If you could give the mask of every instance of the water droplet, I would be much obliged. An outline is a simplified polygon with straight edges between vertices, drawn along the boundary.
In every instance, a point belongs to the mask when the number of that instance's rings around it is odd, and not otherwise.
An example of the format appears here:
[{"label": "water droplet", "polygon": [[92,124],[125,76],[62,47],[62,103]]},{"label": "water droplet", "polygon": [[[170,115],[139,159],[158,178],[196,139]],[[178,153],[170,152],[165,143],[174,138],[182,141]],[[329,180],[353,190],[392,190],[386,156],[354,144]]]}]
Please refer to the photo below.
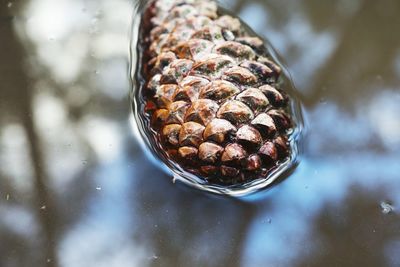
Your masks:
[{"label": "water droplet", "polygon": [[49,258],[45,261],[48,263],[52,262],[51,261],[51,259]]},{"label": "water droplet", "polygon": [[96,190],[101,191],[103,189],[100,187],[96,187]]},{"label": "water droplet", "polygon": [[320,103],[323,104],[327,103],[327,101],[325,97],[321,97],[319,100]]},{"label": "water droplet", "polygon": [[40,207],[41,210],[45,210],[46,208],[46,206],[44,205]]},{"label": "water droplet", "polygon": [[388,203],[389,202],[382,201],[380,204],[381,210],[382,208],[382,213],[384,214],[388,214],[393,212],[394,210],[394,206]]},{"label": "water droplet", "polygon": [[97,10],[95,13],[95,17],[97,18],[101,16],[102,16],[103,12],[101,10]]},{"label": "water droplet", "polygon": [[264,225],[266,223],[271,224],[272,220],[270,218],[266,220],[263,220]]},{"label": "water droplet", "polygon": [[98,22],[98,18],[96,17],[95,17],[91,19],[91,24],[93,25],[97,23]]},{"label": "water droplet", "polygon": [[12,2],[8,2],[7,5],[8,8],[11,8],[13,4]]},{"label": "water droplet", "polygon": [[150,258],[150,260],[157,260],[159,257],[157,255],[153,254]]},{"label": "water droplet", "polygon": [[6,201],[9,201],[10,197],[10,195],[8,193],[6,196]]}]

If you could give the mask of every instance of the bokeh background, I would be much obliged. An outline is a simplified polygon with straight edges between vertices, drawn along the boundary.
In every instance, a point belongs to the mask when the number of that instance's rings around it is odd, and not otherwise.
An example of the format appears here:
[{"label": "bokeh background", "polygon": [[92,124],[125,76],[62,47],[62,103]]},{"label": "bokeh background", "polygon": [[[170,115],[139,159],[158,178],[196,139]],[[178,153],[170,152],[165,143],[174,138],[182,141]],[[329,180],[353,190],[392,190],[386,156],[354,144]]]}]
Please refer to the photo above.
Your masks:
[{"label": "bokeh background", "polygon": [[400,266],[400,33],[400,1],[338,0],[334,1],[296,0],[223,0],[220,4],[242,18],[259,34],[268,39],[283,58],[292,76],[302,102],[307,129],[302,145],[303,149],[300,164],[294,173],[278,185],[244,200],[233,199],[206,194],[172,182],[170,175],[161,171],[143,152],[131,130],[129,92],[131,88],[128,72],[131,25],[138,3],[131,0],[44,0],[8,1],[0,0],[0,267],[46,266],[55,267],[95,267],[198,266],[204,267],[335,266]]}]

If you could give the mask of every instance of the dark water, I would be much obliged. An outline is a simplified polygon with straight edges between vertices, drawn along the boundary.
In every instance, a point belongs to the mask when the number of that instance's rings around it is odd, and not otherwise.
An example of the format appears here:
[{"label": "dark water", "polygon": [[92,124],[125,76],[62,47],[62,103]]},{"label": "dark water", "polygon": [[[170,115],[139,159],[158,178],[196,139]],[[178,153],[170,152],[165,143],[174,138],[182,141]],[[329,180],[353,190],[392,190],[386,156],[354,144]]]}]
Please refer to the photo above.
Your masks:
[{"label": "dark water", "polygon": [[0,267],[48,266],[99,267],[152,266],[241,266],[245,267],[274,266],[400,266],[400,35],[397,28],[400,23],[400,2],[396,0],[312,1],[273,0],[269,1],[224,1],[226,7],[238,14],[261,35],[267,37],[286,61],[303,103],[307,130],[300,165],[290,177],[271,189],[243,201],[205,194],[179,184],[173,184],[170,177],[156,167],[141,150],[131,130],[129,93],[129,35],[134,3],[124,0],[58,0],[0,1]]}]

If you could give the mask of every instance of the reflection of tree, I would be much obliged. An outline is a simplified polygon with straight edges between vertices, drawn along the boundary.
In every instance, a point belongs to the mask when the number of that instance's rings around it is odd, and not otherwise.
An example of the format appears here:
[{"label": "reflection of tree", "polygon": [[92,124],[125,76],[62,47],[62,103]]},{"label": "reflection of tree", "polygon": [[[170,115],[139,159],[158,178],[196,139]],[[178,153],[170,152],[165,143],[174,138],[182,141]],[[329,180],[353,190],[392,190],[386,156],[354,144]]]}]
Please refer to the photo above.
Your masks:
[{"label": "reflection of tree", "polygon": [[[12,27],[12,19],[2,25],[2,43],[6,49],[0,49],[1,53],[0,57],[8,63],[7,68],[4,72],[8,70],[8,74],[5,78],[5,83],[7,87],[2,88],[2,92],[6,97],[2,99],[7,105],[11,105],[10,109],[15,107],[14,114],[18,117],[26,132],[30,154],[32,160],[35,194],[35,201],[31,208],[35,211],[43,231],[43,241],[40,245],[43,258],[38,260],[36,264],[31,262],[28,264],[39,265],[43,265],[45,261],[50,266],[57,266],[55,254],[55,234],[54,227],[56,218],[54,210],[53,203],[50,199],[49,193],[46,185],[48,178],[44,167],[44,163],[41,152],[40,143],[32,117],[32,89],[29,85],[28,79],[24,71],[24,53],[20,43],[18,40]],[[2,10],[1,15],[3,16],[8,13]],[[11,237],[11,240],[18,240],[18,237]],[[25,257],[18,256],[22,261]],[[2,258],[6,258],[5,254]],[[19,266],[24,266],[24,263]],[[19,247],[17,245],[14,249]]]},{"label": "reflection of tree", "polygon": [[313,222],[314,230],[311,234],[314,240],[318,241],[321,245],[309,258],[304,258],[295,266],[341,266],[345,267],[362,266],[388,266],[387,257],[385,250],[391,241],[395,241],[400,239],[400,217],[397,213],[385,214],[382,213],[378,200],[385,196],[385,190],[368,191],[360,188],[353,187],[346,199],[334,206],[329,204],[321,213],[316,216],[315,222]]},{"label": "reflection of tree", "polygon": [[[61,235],[61,230],[74,222],[81,212],[81,205],[88,196],[84,194],[89,180],[84,178],[78,185],[74,182],[70,184],[75,188],[66,188],[62,191],[72,193],[66,197],[57,196],[50,186],[51,181],[47,169],[52,162],[45,160],[48,149],[41,138],[33,114],[34,109],[33,100],[36,93],[35,84],[40,81],[50,82],[56,88],[65,86],[54,83],[49,75],[49,71],[39,64],[34,66],[35,70],[44,77],[32,77],[27,62],[28,55],[26,51],[33,52],[36,46],[25,38],[25,44],[16,34],[14,27],[14,14],[20,14],[24,8],[26,3],[12,2],[12,9],[8,7],[7,3],[0,3],[0,25],[1,43],[0,56],[1,60],[0,71],[0,127],[4,126],[10,122],[17,123],[23,127],[28,147],[26,148],[31,162],[20,162],[22,167],[32,165],[33,191],[26,195],[22,195],[18,188],[14,188],[8,182],[16,177],[7,177],[3,174],[1,169],[7,166],[0,167],[0,190],[1,198],[0,205],[6,208],[11,204],[30,213],[35,217],[39,227],[39,233],[34,232],[35,227],[25,230],[30,236],[24,236],[0,227],[0,266],[59,266],[56,254],[58,240]],[[72,115],[80,112],[81,106],[74,106],[69,110]],[[66,102],[66,95],[58,94],[61,99]],[[77,175],[78,177],[87,175],[87,170]],[[71,208],[75,208],[73,213],[67,213]],[[63,202],[64,198],[74,201]],[[18,218],[14,219],[18,224]],[[3,201],[7,198],[7,202]]]}]

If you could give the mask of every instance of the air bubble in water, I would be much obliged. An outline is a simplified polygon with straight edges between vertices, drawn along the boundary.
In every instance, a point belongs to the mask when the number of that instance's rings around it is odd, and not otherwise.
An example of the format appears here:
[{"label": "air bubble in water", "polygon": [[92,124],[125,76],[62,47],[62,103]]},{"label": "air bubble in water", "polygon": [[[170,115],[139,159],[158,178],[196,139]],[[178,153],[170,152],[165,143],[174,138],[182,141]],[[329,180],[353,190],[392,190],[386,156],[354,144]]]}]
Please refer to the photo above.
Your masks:
[{"label": "air bubble in water", "polygon": [[383,214],[388,214],[393,212],[394,210],[394,206],[388,203],[389,202],[382,201],[380,204],[381,209]]}]

